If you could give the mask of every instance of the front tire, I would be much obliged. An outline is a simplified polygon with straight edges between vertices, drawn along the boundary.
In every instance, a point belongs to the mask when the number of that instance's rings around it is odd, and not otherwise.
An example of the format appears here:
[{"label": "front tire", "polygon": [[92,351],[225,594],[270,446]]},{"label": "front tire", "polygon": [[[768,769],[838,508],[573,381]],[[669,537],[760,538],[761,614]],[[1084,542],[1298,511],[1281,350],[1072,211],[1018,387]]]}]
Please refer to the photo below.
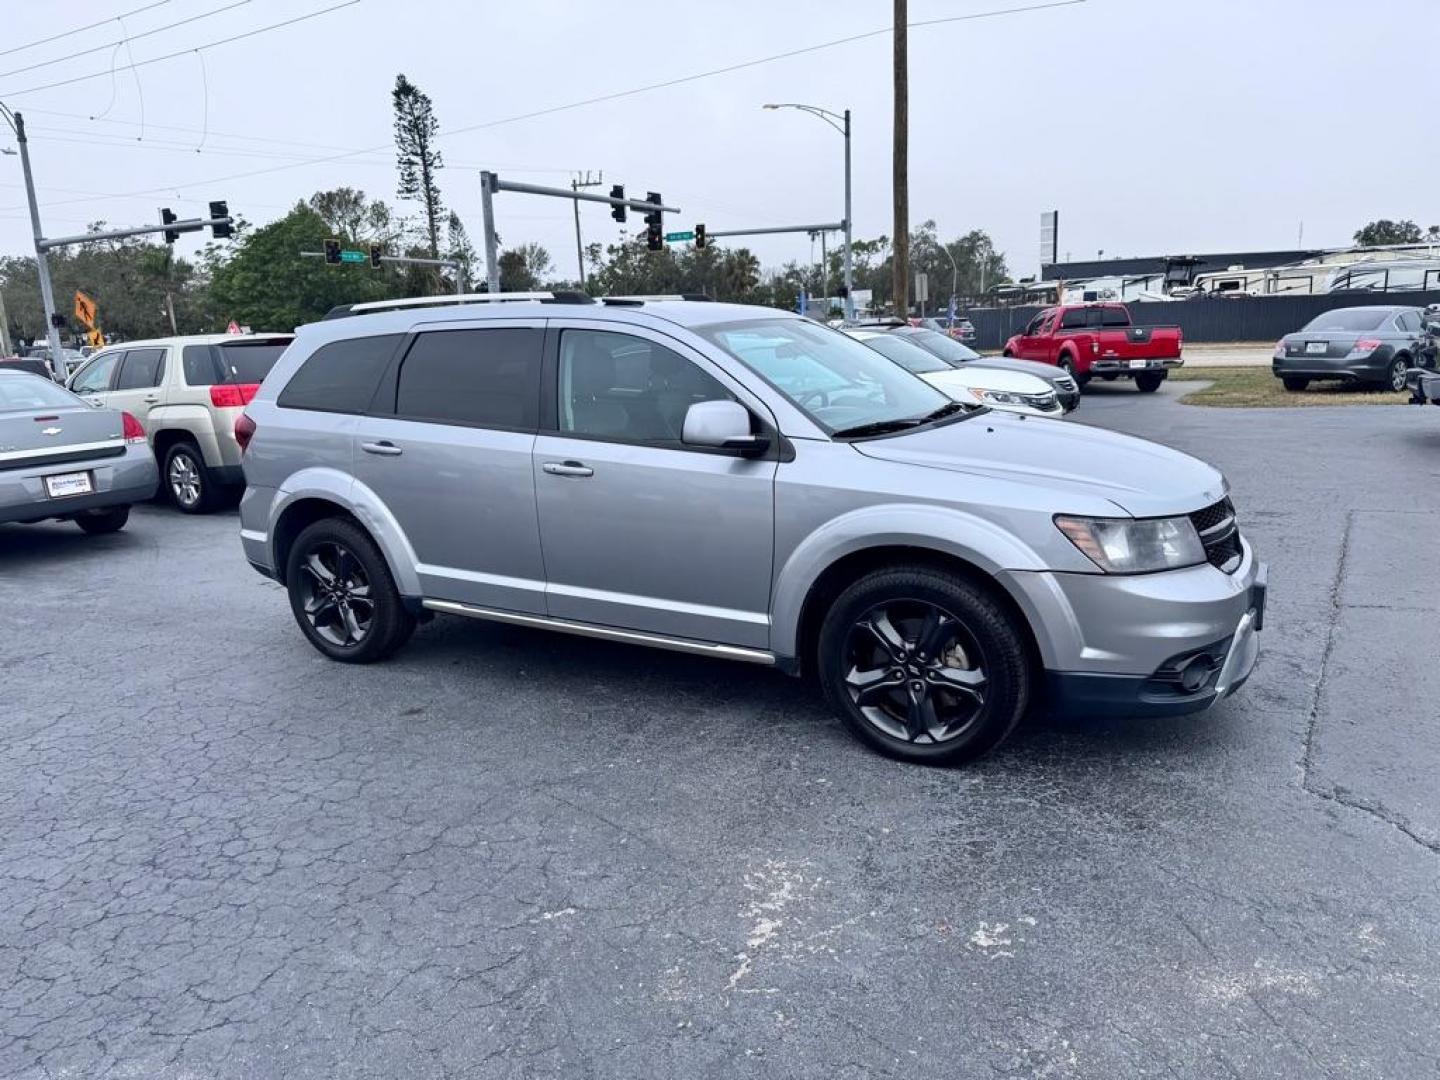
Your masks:
[{"label": "front tire", "polygon": [[82,512],[74,518],[75,523],[85,532],[90,535],[102,535],[118,532],[127,524],[130,511],[130,505],[112,507]]},{"label": "front tire", "polygon": [[1135,376],[1134,380],[1138,391],[1142,393],[1153,393],[1158,390],[1166,377],[1165,372],[1145,372]]},{"label": "front tire", "polygon": [[382,554],[368,535],[354,523],[339,517],[314,522],[298,535],[288,556],[285,579],[292,609],[298,625],[312,645],[329,658],[348,663],[370,663],[388,657],[409,639],[415,627],[415,619],[406,609]]},{"label": "front tire", "polygon": [[214,507],[216,494],[213,476],[205,465],[199,449],[194,443],[183,441],[173,445],[166,455],[164,469],[166,488],[170,500],[181,512],[191,514],[205,514]]},{"label": "front tire", "polygon": [[846,589],[834,602],[822,623],[817,646],[817,668],[826,699],[854,735],[878,752],[906,762],[948,766],[980,757],[1000,744],[1017,725],[1028,707],[1033,670],[1017,620],[987,590],[960,576],[924,567],[903,567],[870,573]]},{"label": "front tire", "polygon": [[1282,376],[1282,383],[1285,390],[1289,392],[1302,392],[1308,389],[1310,382],[1308,378],[1293,376]]}]

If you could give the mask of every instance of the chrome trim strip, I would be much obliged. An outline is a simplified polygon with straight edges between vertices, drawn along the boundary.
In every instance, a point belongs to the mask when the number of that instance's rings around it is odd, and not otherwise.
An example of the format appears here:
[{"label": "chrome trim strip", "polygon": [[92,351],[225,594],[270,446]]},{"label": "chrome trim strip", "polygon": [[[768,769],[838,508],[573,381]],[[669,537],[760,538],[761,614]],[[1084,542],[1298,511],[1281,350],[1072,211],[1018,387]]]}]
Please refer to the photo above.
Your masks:
[{"label": "chrome trim strip", "polygon": [[[67,444],[61,443],[33,449],[8,451],[0,453],[0,462],[19,461],[39,457],[47,457],[63,454],[80,453],[93,450],[114,450],[117,444],[123,444],[121,435],[117,435],[108,440],[77,444]],[[77,464],[72,461],[63,464]]]},{"label": "chrome trim strip", "polygon": [[1209,528],[1199,531],[1199,535],[1203,541],[1209,538],[1223,539],[1229,536],[1234,530],[1237,518],[1232,514]]},{"label": "chrome trim strip", "polygon": [[628,606],[654,610],[663,610],[693,616],[768,627],[771,623],[767,612],[755,612],[687,602],[661,599],[605,590],[558,584],[551,582],[546,585],[546,593],[573,599]]},{"label": "chrome trim strip", "polygon": [[479,607],[451,601],[426,599],[421,602],[426,609],[474,618],[534,628],[551,630],[588,637],[713,657],[772,666],[777,662],[772,652],[735,646],[695,641],[540,616]]}]

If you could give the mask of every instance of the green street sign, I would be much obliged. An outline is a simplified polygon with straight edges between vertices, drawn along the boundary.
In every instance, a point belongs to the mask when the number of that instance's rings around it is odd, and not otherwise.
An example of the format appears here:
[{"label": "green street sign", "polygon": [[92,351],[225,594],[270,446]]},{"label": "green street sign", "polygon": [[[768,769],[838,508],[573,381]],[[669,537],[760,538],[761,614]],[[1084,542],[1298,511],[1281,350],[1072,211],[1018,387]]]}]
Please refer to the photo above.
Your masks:
[{"label": "green street sign", "polygon": [[680,232],[666,233],[663,239],[667,242],[677,242],[692,241],[695,237],[694,231],[682,231]]},{"label": "green street sign", "polygon": [[342,250],[339,255],[342,263],[363,263],[368,261],[368,255],[364,252],[356,250]]}]

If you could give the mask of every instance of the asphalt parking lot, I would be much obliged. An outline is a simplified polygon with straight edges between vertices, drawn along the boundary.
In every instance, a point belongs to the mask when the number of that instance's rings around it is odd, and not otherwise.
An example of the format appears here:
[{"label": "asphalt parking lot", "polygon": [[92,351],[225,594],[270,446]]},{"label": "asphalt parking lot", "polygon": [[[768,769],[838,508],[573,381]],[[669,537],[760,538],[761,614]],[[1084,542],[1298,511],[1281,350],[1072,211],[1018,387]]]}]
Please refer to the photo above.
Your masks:
[{"label": "asphalt parking lot", "polygon": [[1261,662],[1246,692],[1205,715],[1168,721],[1033,722],[992,759],[960,771],[927,770],[882,760],[849,738],[807,687],[763,670],[467,621],[437,619],[393,662],[362,670],[326,662],[299,637],[281,591],[244,566],[233,512],[199,519],[148,506],[116,537],[86,537],[70,524],[0,528],[0,1075],[11,1077],[1139,1077],[1416,1077],[1440,1074],[1440,798],[1440,577],[1414,572],[1440,532],[1440,409],[1219,410],[1178,406],[1170,384],[1153,397],[1105,385],[1088,394],[1076,420],[1145,435],[1212,460],[1228,472],[1246,533],[1271,564],[1271,598]]}]

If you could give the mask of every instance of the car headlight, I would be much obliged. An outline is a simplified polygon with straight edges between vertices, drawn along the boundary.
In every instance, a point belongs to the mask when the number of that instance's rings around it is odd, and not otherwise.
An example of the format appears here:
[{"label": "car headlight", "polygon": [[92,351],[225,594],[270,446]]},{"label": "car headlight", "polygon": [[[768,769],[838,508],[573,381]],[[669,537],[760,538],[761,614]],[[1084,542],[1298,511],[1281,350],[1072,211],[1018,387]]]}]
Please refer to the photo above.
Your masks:
[{"label": "car headlight", "polygon": [[1206,562],[1206,553],[1197,531],[1188,517],[1153,519],[1132,519],[1088,518],[1059,515],[1054,519],[1057,526],[1077,548],[1107,573],[1143,573],[1188,567]]},{"label": "car headlight", "polygon": [[1022,393],[971,387],[967,391],[977,401],[985,405],[1025,407],[1045,409],[1052,403],[1048,400],[1054,395],[1030,395]]}]

